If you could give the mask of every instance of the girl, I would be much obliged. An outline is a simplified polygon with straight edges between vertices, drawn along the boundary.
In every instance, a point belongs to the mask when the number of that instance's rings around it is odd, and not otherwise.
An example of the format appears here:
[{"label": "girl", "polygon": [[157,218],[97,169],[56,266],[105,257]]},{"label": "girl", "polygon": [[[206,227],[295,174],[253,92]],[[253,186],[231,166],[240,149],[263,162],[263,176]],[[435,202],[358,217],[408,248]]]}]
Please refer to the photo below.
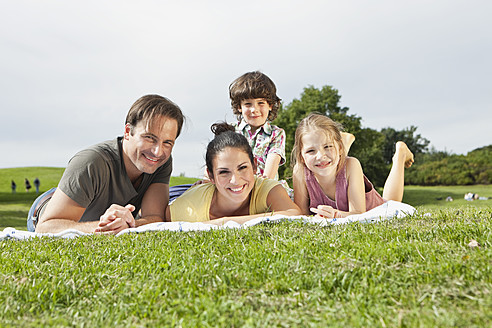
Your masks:
[{"label": "girl", "polygon": [[402,201],[404,185],[404,169],[411,166],[414,160],[412,153],[404,143],[400,141],[396,143],[396,151],[393,157],[393,164],[391,170],[384,186],[383,197],[380,196],[371,183],[364,175],[359,161],[355,158],[346,156],[346,151],[343,143],[340,125],[329,118],[319,114],[310,114],[301,121],[296,131],[292,157],[294,168],[293,180],[294,186],[294,201],[300,208],[303,214],[314,214],[318,217],[331,218],[339,218],[354,214],[362,213],[384,203],[387,200]]},{"label": "girl", "polygon": [[187,221],[191,222],[206,221],[216,224],[223,224],[228,221],[243,223],[251,219],[267,215],[280,214],[288,216],[301,214],[299,208],[289,197],[286,191],[277,181],[255,176],[256,164],[249,144],[245,137],[235,132],[234,127],[225,123],[219,123],[211,126],[216,137],[207,145],[206,160],[207,172],[211,182],[196,185],[189,189],[168,206],[166,216],[166,221]]}]

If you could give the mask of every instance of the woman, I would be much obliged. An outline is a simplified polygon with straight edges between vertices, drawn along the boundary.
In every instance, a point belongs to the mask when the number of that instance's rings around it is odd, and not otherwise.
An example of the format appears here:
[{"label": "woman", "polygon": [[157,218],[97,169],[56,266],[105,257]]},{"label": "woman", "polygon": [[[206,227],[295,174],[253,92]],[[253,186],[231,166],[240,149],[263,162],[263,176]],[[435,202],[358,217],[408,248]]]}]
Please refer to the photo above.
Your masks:
[{"label": "woman", "polygon": [[211,128],[216,137],[207,145],[206,159],[207,173],[210,179],[209,183],[199,184],[189,189],[168,206],[166,213],[166,220],[171,221],[207,222],[220,225],[231,220],[242,224],[251,219],[276,214],[291,216],[300,214],[300,209],[289,197],[284,188],[276,181],[255,176],[256,166],[250,145],[245,137],[235,132],[234,127],[225,123],[215,123]]}]

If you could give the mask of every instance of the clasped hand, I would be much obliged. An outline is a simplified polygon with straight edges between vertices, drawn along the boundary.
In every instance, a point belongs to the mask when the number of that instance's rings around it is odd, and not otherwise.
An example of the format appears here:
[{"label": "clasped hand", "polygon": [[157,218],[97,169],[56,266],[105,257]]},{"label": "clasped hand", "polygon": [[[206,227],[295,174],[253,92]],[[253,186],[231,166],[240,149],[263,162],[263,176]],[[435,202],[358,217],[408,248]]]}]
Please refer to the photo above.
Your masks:
[{"label": "clasped hand", "polygon": [[104,234],[116,234],[125,229],[131,227],[135,227],[135,220],[132,213],[135,209],[134,205],[129,204],[124,207],[120,205],[112,204],[100,218],[98,226],[94,232]]}]

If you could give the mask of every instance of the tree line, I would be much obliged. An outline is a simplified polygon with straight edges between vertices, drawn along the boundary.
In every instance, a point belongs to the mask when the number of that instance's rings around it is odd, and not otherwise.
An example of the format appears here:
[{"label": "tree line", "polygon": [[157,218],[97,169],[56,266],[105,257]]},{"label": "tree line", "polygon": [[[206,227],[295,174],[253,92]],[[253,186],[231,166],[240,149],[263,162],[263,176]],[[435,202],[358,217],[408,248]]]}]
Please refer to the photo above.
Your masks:
[{"label": "tree line", "polygon": [[345,131],[353,134],[357,138],[350,150],[349,155],[358,158],[363,168],[365,175],[377,186],[382,187],[390,169],[396,141],[400,140],[406,143],[415,156],[415,164],[405,172],[405,183],[417,185],[455,185],[488,184],[492,183],[492,145],[471,151],[466,155],[457,155],[429,148],[430,141],[417,133],[417,127],[412,125],[399,131],[389,127],[384,128],[379,131],[361,125],[362,118],[353,114],[349,114],[349,108],[340,106],[340,96],[338,90],[330,86],[324,86],[320,89],[308,85],[303,91],[299,99],[295,99],[289,104],[281,106],[277,118],[273,123],[284,129],[286,133],[286,163],[279,167],[279,176],[290,182],[292,172],[290,155],[294,144],[294,137],[297,126],[301,119],[313,112],[324,114],[343,125]]}]

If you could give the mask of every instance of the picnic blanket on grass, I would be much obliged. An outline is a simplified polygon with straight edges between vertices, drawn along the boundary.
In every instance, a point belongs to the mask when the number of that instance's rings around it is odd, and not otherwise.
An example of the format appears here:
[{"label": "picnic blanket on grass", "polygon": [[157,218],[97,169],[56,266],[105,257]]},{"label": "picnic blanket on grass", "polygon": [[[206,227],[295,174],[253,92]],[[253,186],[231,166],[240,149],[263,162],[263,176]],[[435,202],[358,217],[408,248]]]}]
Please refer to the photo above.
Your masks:
[{"label": "picnic blanket on grass", "polygon": [[[250,227],[262,223],[288,221],[296,221],[324,226],[345,224],[357,222],[362,223],[373,223],[396,218],[400,218],[411,215],[415,212],[415,208],[410,205],[404,203],[393,201],[389,201],[371,210],[361,214],[351,215],[344,218],[320,219],[310,216],[292,216],[276,215],[257,218],[241,224],[230,221],[222,226],[201,222],[161,222],[153,223],[134,228],[129,228],[119,232],[116,236],[132,233],[139,233],[153,231],[177,231],[181,232],[192,231],[207,231],[217,229],[244,228]],[[58,233],[38,233],[14,229],[15,228],[5,228],[0,234],[0,240],[11,239],[16,239],[20,240],[39,237],[73,238],[92,234],[82,232],[75,229],[68,229]]]}]

